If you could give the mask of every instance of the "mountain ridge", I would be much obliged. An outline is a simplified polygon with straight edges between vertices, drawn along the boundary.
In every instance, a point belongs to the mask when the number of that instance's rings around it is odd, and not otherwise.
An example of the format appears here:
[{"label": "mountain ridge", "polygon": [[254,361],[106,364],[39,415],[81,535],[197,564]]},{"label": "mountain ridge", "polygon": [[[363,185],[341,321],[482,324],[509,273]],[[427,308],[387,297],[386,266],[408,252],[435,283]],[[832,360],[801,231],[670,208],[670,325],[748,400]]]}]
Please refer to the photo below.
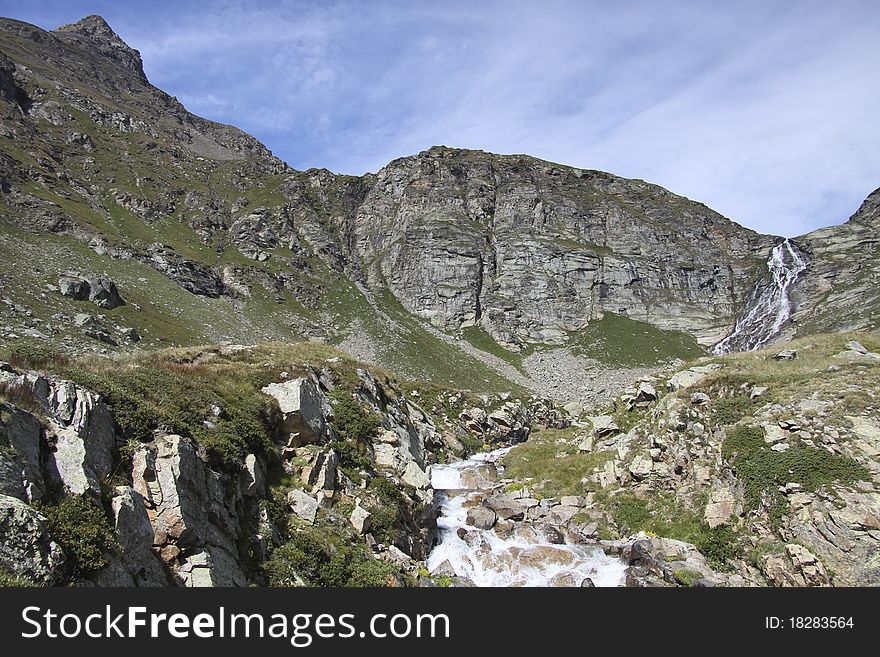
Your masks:
[{"label": "mountain ridge", "polygon": [[[69,328],[75,314],[90,314],[83,303],[57,297],[57,277],[66,273],[55,261],[70,262],[69,269],[106,275],[137,302],[99,317],[112,341],[99,346],[86,334],[86,349],[132,349],[122,333],[135,329],[144,339],[137,348],[220,340],[317,339],[350,346],[360,357],[419,376],[455,361],[457,370],[478,369],[477,383],[497,376],[472,360],[472,348],[527,369],[534,351],[559,349],[616,368],[624,365],[606,356],[621,333],[631,338],[624,362],[641,366],[693,355],[725,338],[759,286],[768,284],[765,261],[782,238],[755,233],[696,202],[644,181],[548,162],[526,155],[503,155],[439,146],[396,159],[374,174],[346,176],[323,169],[293,170],[256,139],[237,129],[192,115],[177,100],[148,83],[139,56],[100,17],[91,16],[51,32],[11,19],[0,19],[0,50],[9,59],[0,78],[6,124],[0,167],[7,252],[52,252],[47,270],[29,278],[19,271],[4,280],[11,306],[22,305],[35,316],[11,323],[1,341],[20,334],[73,347],[84,333]],[[828,285],[802,281],[792,293],[796,320],[817,303],[839,322],[838,299],[824,288],[840,286],[840,269],[823,264],[832,256],[816,233],[800,238]],[[634,337],[652,331],[662,346],[643,344]],[[560,386],[576,398],[583,381]],[[176,293],[147,269],[176,284],[184,292]],[[542,368],[530,374],[532,381],[553,374]],[[787,325],[783,337],[799,332],[798,321]],[[873,321],[860,321],[842,328],[869,328]]]}]

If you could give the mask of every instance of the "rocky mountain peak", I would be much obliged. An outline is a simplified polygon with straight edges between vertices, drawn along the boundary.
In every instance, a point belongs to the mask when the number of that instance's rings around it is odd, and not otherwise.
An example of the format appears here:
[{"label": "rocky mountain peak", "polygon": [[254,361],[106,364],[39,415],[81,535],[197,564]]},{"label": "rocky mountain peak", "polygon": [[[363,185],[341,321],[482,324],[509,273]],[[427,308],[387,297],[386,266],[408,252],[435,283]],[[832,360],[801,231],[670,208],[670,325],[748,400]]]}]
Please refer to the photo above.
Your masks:
[{"label": "rocky mountain peak", "polygon": [[74,23],[61,26],[52,32],[62,40],[65,36],[73,36],[88,41],[102,55],[120,64],[146,81],[142,60],[139,51],[128,46],[100,15],[90,15]]}]

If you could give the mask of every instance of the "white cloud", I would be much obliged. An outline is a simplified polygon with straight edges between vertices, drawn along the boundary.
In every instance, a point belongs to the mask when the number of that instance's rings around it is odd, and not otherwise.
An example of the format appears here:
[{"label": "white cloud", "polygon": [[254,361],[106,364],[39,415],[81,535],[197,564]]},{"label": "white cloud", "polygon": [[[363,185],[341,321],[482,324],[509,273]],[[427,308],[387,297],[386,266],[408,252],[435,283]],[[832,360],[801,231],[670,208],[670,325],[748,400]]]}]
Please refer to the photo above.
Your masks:
[{"label": "white cloud", "polygon": [[764,232],[792,235],[845,219],[880,181],[880,128],[876,119],[880,88],[875,82],[880,52],[880,4],[873,0],[824,2],[814,0],[730,3],[630,1],[505,1],[422,3],[392,0],[307,2],[303,0],[239,2],[173,2],[152,12],[112,2],[104,16],[143,56],[150,79],[202,115],[235,124],[261,138],[273,151],[296,167],[323,166],[345,173],[361,173],[436,144],[530,154],[555,161],[650,180],[709,205],[733,219]]}]

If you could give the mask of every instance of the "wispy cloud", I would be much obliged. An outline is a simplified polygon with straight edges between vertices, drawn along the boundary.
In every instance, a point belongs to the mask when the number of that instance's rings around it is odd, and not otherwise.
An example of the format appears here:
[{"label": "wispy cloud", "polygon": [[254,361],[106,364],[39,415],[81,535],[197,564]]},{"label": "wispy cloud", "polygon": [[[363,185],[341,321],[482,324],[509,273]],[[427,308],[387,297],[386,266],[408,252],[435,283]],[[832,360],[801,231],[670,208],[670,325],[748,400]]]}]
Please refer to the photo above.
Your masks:
[{"label": "wispy cloud", "polygon": [[324,166],[345,173],[373,172],[392,159],[439,144],[506,152],[523,152],[559,162],[646,179],[703,202],[743,224],[765,232],[793,235],[845,219],[880,181],[880,128],[876,119],[880,89],[874,82],[880,54],[880,4],[873,1],[671,2],[645,0],[625,2],[498,1],[425,3],[385,0],[358,2],[261,1],[122,3],[97,0],[34,3],[28,8],[0,0],[2,13],[50,27],[98,11],[132,45],[141,50],[149,78],[201,115],[237,125],[259,137],[277,154],[296,167]]}]

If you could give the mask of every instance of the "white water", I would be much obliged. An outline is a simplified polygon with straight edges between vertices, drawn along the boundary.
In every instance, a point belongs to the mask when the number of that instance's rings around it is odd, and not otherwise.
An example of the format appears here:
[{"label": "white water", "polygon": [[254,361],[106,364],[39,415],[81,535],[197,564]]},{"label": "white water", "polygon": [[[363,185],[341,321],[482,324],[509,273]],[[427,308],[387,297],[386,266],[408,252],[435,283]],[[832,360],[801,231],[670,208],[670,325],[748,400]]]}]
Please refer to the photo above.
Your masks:
[{"label": "white water", "polygon": [[[478,489],[463,489],[463,475],[468,470],[476,471],[483,464],[496,462],[509,448],[473,456],[468,460],[445,466],[434,465],[431,472],[432,486],[444,494],[438,526],[441,530],[440,542],[429,555],[427,566],[431,573],[448,559],[457,576],[468,578],[480,587],[534,586],[578,586],[588,577],[597,586],[622,586],[626,566],[619,560],[606,555],[599,547],[553,544],[540,531],[525,525],[520,526],[507,538],[500,537],[494,530],[479,530],[466,524],[467,512],[466,501],[482,494]],[[458,536],[460,528],[469,533],[464,539]]]},{"label": "white water", "polygon": [[791,314],[790,290],[806,267],[806,263],[796,247],[787,239],[772,249],[767,265],[772,278],[771,285],[761,289],[760,283],[753,294],[754,302],[746,314],[739,319],[733,332],[714,347],[713,353],[722,354],[738,351],[753,351],[762,347],[779,333]]}]

